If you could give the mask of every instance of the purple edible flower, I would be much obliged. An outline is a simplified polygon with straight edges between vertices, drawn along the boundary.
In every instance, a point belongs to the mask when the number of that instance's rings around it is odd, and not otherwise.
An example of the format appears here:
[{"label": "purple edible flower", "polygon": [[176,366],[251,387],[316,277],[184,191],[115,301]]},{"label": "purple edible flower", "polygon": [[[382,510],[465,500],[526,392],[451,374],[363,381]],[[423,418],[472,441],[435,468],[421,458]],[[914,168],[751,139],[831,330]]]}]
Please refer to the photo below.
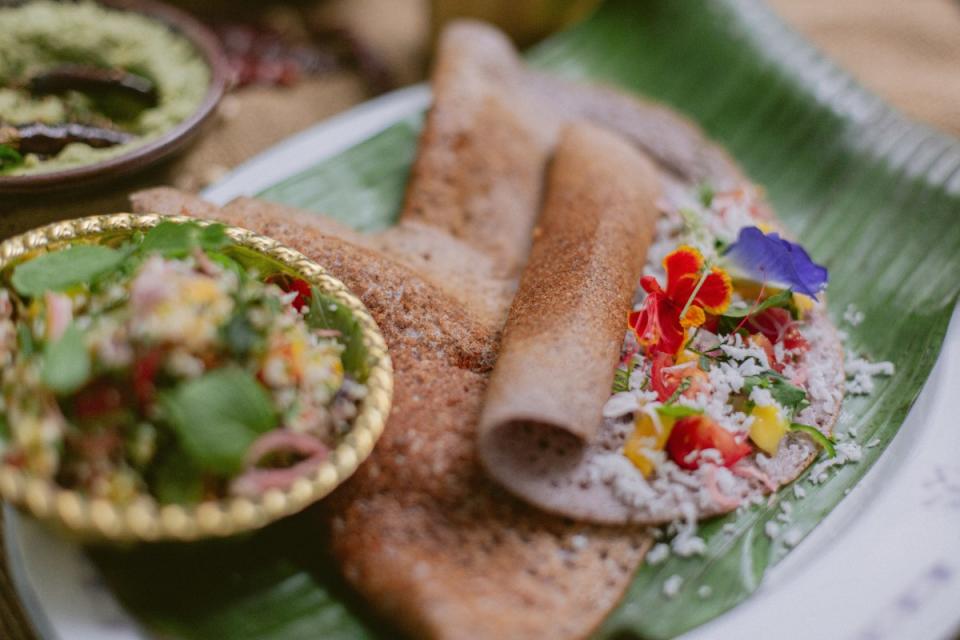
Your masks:
[{"label": "purple edible flower", "polygon": [[737,241],[728,248],[726,254],[749,275],[761,281],[770,281],[788,286],[795,292],[814,297],[827,286],[828,272],[826,268],[815,263],[801,246],[783,239],[776,232],[765,234],[756,226],[741,228]]}]

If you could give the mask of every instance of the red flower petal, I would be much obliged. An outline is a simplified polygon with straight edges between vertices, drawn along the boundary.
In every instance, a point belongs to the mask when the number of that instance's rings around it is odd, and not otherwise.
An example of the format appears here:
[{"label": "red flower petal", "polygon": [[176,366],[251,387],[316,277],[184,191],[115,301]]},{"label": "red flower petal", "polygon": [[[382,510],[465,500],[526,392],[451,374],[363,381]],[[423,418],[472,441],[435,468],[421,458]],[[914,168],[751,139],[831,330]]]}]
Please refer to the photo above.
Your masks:
[{"label": "red flower petal", "polygon": [[704,280],[694,299],[694,304],[701,306],[707,312],[715,315],[720,314],[729,306],[733,290],[730,278],[721,268],[714,267]]},{"label": "red flower petal", "polygon": [[664,293],[658,282],[654,276],[647,275],[642,277],[640,282],[641,286],[646,292],[651,294],[656,293]]},{"label": "red flower petal", "polygon": [[680,380],[673,377],[664,376],[664,369],[673,365],[674,359],[672,355],[664,353],[658,353],[653,358],[650,375],[651,389],[656,392],[659,401],[664,402],[671,397],[679,386]]},{"label": "red flower petal", "polygon": [[687,333],[680,323],[679,308],[658,291],[649,294],[640,311],[632,312],[628,319],[629,326],[635,332],[638,342],[647,348],[649,354],[666,353],[674,355],[680,351],[684,344]]},{"label": "red flower petal", "polygon": [[704,261],[702,254],[696,249],[687,245],[683,245],[666,256],[663,263],[667,276],[666,292],[669,299],[682,306],[687,302],[698,280]]}]

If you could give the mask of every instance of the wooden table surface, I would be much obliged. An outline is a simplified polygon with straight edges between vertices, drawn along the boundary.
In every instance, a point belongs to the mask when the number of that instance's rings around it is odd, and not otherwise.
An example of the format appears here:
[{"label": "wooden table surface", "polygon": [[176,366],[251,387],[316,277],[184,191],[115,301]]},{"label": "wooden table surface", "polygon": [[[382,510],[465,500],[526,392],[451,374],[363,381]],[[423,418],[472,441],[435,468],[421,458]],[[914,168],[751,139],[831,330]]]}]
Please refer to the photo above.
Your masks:
[{"label": "wooden table surface", "polygon": [[[869,88],[909,115],[960,138],[960,1],[950,0],[768,0],[784,18]],[[349,72],[338,72],[288,88],[247,88],[230,94],[202,139],[180,158],[123,183],[101,187],[84,194],[0,198],[0,238],[49,222],[84,215],[126,210],[128,192],[154,185],[169,184],[197,191],[240,163],[293,133],[372,97],[359,75]],[[326,0],[323,10],[352,27],[387,62],[400,82],[413,82],[423,77],[428,28],[427,0]],[[0,640],[32,640],[36,636],[25,618],[6,571],[5,562],[0,557]]]}]

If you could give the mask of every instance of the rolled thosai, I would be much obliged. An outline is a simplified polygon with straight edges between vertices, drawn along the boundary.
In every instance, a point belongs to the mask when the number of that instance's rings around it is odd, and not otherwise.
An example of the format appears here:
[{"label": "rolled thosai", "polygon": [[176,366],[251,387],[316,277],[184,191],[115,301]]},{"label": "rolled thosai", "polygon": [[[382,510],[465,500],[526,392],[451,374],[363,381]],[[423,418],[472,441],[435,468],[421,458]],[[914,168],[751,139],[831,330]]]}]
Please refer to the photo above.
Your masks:
[{"label": "rolled thosai", "polygon": [[432,77],[433,101],[419,143],[419,152],[413,167],[401,219],[402,223],[417,222],[435,226],[494,258],[502,276],[516,276],[524,264],[530,243],[530,234],[540,203],[544,168],[552,150],[560,118],[545,110],[525,90],[523,65],[503,34],[472,21],[461,21],[446,29],[440,41]]},{"label": "rolled thosai", "polygon": [[658,179],[654,167],[643,154],[613,134],[591,125],[577,123],[564,130],[549,172],[545,202],[535,231],[531,253],[505,326],[501,349],[490,382],[478,430],[480,459],[490,475],[513,493],[542,508],[574,515],[590,508],[570,503],[588,496],[577,491],[566,491],[564,481],[581,463],[585,446],[596,437],[602,422],[602,407],[608,399],[625,332],[625,323],[657,220]]}]

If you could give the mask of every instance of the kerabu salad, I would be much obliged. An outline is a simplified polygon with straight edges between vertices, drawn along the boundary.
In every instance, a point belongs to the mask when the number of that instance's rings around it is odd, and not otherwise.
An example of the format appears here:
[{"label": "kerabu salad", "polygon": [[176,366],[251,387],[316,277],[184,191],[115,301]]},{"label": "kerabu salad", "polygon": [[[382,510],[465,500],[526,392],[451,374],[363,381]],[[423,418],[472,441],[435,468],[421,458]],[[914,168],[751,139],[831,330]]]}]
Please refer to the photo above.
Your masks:
[{"label": "kerabu salad", "polygon": [[125,504],[146,493],[161,503],[191,504],[233,495],[253,497],[273,488],[286,489],[298,478],[318,467],[348,428],[365,393],[366,358],[359,326],[348,309],[254,251],[233,244],[222,225],[166,222],[123,241],[73,245],[20,263],[4,273],[6,288],[0,292],[0,361],[3,367],[0,415],[0,455],[4,463],[83,494]]}]

